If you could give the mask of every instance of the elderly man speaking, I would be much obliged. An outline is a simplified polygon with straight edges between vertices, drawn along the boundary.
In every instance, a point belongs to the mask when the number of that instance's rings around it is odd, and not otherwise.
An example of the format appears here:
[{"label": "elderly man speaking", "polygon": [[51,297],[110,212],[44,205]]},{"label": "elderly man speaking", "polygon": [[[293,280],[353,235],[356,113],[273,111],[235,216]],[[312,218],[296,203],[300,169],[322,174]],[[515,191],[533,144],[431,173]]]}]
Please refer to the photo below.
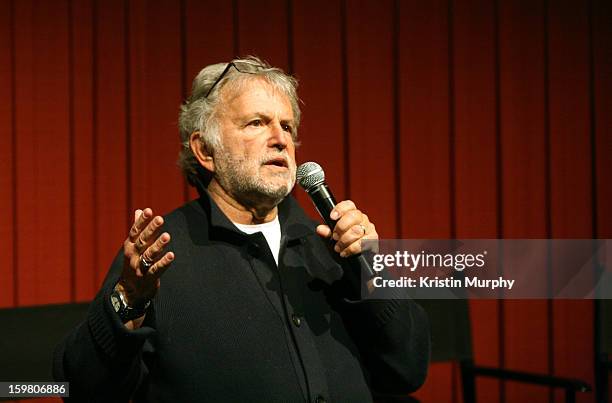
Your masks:
[{"label": "elderly man speaking", "polygon": [[205,67],[194,80],[191,97],[181,107],[180,126],[183,148],[178,161],[190,183],[198,188],[201,197],[161,218],[149,208],[136,211],[133,225],[98,294],[91,304],[87,319],[58,346],[54,360],[55,379],[70,382],[70,400],[94,402],[371,402],[375,395],[406,395],[424,382],[429,358],[429,335],[427,319],[421,308],[409,299],[362,299],[347,257],[361,253],[361,239],[378,239],[374,224],[350,201],[339,202],[330,214],[336,226],[316,225],[289,194],[296,180],[295,150],[300,116],[295,78],[252,57]]}]

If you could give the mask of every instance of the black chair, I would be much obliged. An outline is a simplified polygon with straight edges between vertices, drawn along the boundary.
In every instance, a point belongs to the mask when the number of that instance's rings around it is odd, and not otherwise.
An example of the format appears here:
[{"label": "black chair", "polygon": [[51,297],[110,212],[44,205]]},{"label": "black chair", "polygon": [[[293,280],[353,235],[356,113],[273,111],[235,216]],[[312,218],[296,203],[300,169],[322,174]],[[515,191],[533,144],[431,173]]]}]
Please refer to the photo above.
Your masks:
[{"label": "black chair", "polygon": [[420,300],[419,303],[428,313],[431,325],[432,345],[432,362],[455,361],[459,363],[464,403],[476,403],[476,376],[491,377],[503,380],[515,381],[549,387],[564,389],[567,403],[575,402],[577,392],[591,391],[590,385],[581,380],[492,367],[481,366],[474,363],[473,356],[468,301],[464,299],[456,299],[452,300]]},{"label": "black chair", "polygon": [[49,305],[42,306],[0,309],[0,322],[2,329],[0,333],[0,381],[24,381],[35,382],[52,380],[51,368],[53,352],[56,346],[67,333],[86,317],[88,303]]}]

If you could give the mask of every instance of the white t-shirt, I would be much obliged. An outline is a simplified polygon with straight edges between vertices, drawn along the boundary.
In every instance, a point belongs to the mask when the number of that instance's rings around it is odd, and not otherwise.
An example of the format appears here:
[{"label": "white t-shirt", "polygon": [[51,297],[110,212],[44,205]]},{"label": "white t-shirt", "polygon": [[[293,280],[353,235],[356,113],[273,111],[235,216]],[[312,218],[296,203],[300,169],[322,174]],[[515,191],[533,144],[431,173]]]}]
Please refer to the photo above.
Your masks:
[{"label": "white t-shirt", "polygon": [[250,225],[240,224],[234,222],[234,225],[243,232],[249,234],[253,234],[258,232],[262,232],[275,259],[277,266],[278,263],[281,239],[281,229],[279,220],[277,215],[274,220],[266,223]]}]

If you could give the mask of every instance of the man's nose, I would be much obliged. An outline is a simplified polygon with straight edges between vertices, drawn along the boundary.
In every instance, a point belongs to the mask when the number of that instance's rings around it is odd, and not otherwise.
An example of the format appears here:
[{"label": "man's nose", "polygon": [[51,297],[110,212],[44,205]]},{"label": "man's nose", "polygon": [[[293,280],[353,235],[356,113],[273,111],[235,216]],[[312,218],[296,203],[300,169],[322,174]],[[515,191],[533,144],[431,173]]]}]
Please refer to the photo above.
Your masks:
[{"label": "man's nose", "polygon": [[288,144],[288,138],[287,134],[280,123],[281,122],[275,121],[271,126],[269,144],[272,147],[282,150],[286,148]]}]

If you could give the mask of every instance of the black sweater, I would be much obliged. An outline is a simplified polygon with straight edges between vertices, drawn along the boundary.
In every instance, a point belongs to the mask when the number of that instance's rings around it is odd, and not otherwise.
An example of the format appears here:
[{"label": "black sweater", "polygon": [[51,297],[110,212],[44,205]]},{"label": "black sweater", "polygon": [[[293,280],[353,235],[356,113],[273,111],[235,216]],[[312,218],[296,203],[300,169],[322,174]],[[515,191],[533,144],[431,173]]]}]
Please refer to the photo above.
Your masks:
[{"label": "black sweater", "polygon": [[87,320],[69,334],[57,348],[54,359],[54,375],[57,381],[70,381],[70,401],[125,402],[131,398],[136,402],[313,402],[371,402],[373,392],[396,395],[410,393],[424,383],[429,359],[429,327],[423,310],[411,300],[371,300],[354,302],[357,298],[349,285],[349,273],[314,231],[315,225],[291,197],[279,205],[282,238],[278,267],[262,234],[244,235],[233,225],[206,194],[200,200],[189,203],[166,216],[164,228],[173,237],[168,249],[175,252],[175,261],[161,279],[161,287],[140,329],[129,331],[121,324],[108,299],[121,273],[122,257],[120,252],[112,265],[102,288],[91,305]]}]

